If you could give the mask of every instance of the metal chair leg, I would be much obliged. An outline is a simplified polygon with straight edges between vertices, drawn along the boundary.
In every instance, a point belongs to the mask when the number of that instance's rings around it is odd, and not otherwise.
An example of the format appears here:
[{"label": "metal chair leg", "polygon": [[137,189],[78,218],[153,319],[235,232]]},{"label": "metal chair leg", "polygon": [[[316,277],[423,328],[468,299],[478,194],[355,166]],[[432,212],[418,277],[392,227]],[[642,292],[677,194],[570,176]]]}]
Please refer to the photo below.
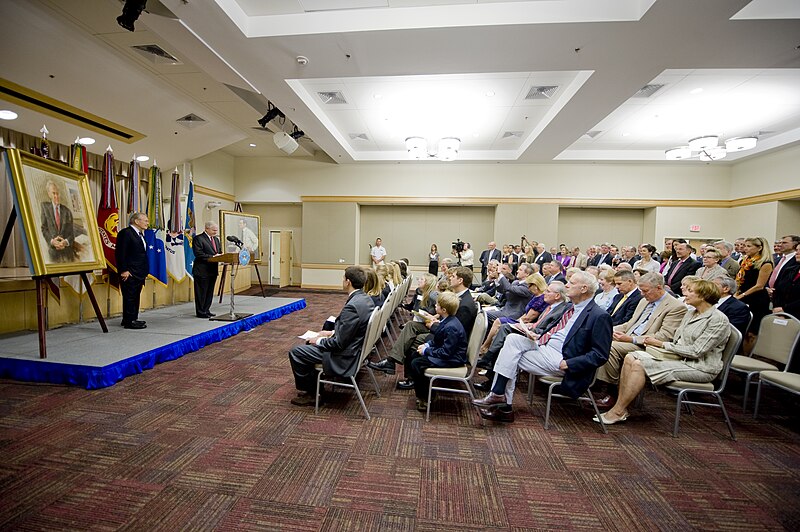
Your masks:
[{"label": "metal chair leg", "polygon": [[[428,397],[426,411],[426,422],[430,421],[429,420],[430,414],[430,407],[432,399],[432,394],[433,384],[435,380],[435,377],[433,377],[429,380],[428,393]],[[424,374],[423,377],[424,379]]]},{"label": "metal chair leg", "polygon": [[377,397],[381,397],[380,392],[379,386],[375,377],[374,373],[371,368],[367,367],[369,366],[363,366],[366,368],[374,386],[376,394]]},{"label": "metal chair leg", "polygon": [[316,385],[315,408],[315,414],[318,414],[319,409],[320,389],[320,383],[322,372],[318,370],[317,374]]},{"label": "metal chair leg", "polygon": [[676,408],[676,413],[673,432],[673,437],[677,437],[679,429],[680,418],[681,414],[682,404],[686,390],[683,390],[678,393]]},{"label": "metal chair leg", "polygon": [[546,405],[545,422],[544,426],[545,430],[549,430],[549,421],[553,390],[557,384],[551,384],[548,390],[548,395]]},{"label": "metal chair leg", "polygon": [[350,379],[357,396],[367,420],[370,420],[371,418],[362,396],[358,387],[354,376],[351,376]]},{"label": "metal chair leg", "polygon": [[723,402],[722,397],[718,394],[715,393],[714,395],[716,398],[724,415],[724,418],[727,425],[732,438],[732,440],[736,441],[736,436],[730,419],[726,409]]},{"label": "metal chair leg", "polygon": [[755,404],[754,406],[753,419],[757,418],[758,411],[760,403],[761,396],[761,392],[763,381],[759,379]]},{"label": "metal chair leg", "polygon": [[592,393],[588,388],[586,393],[591,403],[604,434],[608,434],[608,432],[600,412],[597,406]]},{"label": "metal chair leg", "polygon": [[753,382],[752,377],[755,375],[752,373],[748,373],[746,378],[745,385],[742,410],[745,414],[748,399],[750,386]]}]

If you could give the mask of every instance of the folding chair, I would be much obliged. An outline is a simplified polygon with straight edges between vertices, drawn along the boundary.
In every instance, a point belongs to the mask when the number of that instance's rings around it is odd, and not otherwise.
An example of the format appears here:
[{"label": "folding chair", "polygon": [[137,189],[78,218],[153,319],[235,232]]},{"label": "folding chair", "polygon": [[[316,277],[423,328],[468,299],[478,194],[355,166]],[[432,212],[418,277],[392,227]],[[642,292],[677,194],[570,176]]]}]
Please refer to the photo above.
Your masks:
[{"label": "folding chair", "polygon": [[[562,377],[550,376],[539,376],[539,381],[548,385],[548,390],[545,414],[544,428],[549,431],[549,420],[551,411],[552,397],[571,399],[570,397],[562,394],[556,393],[555,390],[562,382]],[[595,377],[593,373],[591,385],[584,394],[576,399],[579,402],[589,402],[592,406],[599,421],[603,433],[607,435],[607,430],[595,401],[590,387],[594,385]],[[536,376],[529,372],[528,404],[532,404],[533,386]]]}]

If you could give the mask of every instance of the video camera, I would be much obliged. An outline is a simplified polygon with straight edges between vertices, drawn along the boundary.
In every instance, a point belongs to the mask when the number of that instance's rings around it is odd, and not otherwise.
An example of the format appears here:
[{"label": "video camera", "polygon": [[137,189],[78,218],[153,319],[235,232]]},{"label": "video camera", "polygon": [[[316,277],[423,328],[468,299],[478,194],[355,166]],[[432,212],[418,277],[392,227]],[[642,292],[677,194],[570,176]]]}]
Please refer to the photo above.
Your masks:
[{"label": "video camera", "polygon": [[459,239],[456,240],[458,241],[452,242],[452,250],[457,253],[459,254],[464,252],[465,248],[465,242],[464,242]]}]

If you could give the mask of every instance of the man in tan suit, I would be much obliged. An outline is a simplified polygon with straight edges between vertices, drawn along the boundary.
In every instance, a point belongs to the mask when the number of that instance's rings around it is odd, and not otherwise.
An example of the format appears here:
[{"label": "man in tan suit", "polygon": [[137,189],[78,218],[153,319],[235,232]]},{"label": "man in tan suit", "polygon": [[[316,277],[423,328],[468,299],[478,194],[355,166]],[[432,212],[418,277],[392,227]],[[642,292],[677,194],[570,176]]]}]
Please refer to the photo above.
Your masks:
[{"label": "man in tan suit", "polygon": [[569,267],[576,267],[582,270],[585,270],[588,264],[588,259],[586,255],[581,252],[580,247],[574,247],[571,253],[571,257]]},{"label": "man in tan suit", "polygon": [[[612,345],[609,358],[606,364],[598,369],[597,379],[607,387],[619,384],[621,368],[626,355],[631,352],[644,349],[643,338],[647,336],[653,336],[663,341],[671,341],[687,310],[686,306],[665,291],[664,278],[661,274],[652,272],[642,276],[638,283],[642,296],[630,320],[614,327]],[[613,406],[615,400],[610,394],[603,394],[597,401],[598,406],[607,407]]]}]

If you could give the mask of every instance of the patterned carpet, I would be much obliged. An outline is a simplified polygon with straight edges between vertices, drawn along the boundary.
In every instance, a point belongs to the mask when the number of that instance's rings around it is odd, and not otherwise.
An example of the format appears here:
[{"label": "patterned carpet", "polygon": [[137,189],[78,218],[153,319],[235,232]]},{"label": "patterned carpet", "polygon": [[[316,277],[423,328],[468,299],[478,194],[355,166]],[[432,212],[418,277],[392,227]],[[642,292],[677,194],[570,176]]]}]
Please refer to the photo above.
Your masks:
[{"label": "patterned carpet", "polygon": [[800,529],[800,444],[797,401],[773,390],[767,397],[759,421],[741,413],[741,384],[734,381],[727,400],[739,441],[732,442],[718,412],[704,408],[684,417],[678,439],[671,436],[675,399],[652,391],[628,422],[601,434],[588,411],[568,401],[554,406],[551,430],[543,430],[544,398],[538,394],[528,408],[522,384],[516,403],[517,421],[511,425],[483,425],[464,397],[438,397],[429,424],[413,407],[413,393],[394,390],[395,377],[378,376],[383,395],[365,394],[373,420],[367,422],[351,392],[337,389],[319,415],[288,403],[295,393],[286,352],[306,329],[317,329],[328,315],[337,313],[345,299],[344,294],[284,289],[276,295],[307,298],[308,308],[98,391],[0,381],[0,530],[368,530],[383,531],[584,529],[635,530],[796,530]]}]

